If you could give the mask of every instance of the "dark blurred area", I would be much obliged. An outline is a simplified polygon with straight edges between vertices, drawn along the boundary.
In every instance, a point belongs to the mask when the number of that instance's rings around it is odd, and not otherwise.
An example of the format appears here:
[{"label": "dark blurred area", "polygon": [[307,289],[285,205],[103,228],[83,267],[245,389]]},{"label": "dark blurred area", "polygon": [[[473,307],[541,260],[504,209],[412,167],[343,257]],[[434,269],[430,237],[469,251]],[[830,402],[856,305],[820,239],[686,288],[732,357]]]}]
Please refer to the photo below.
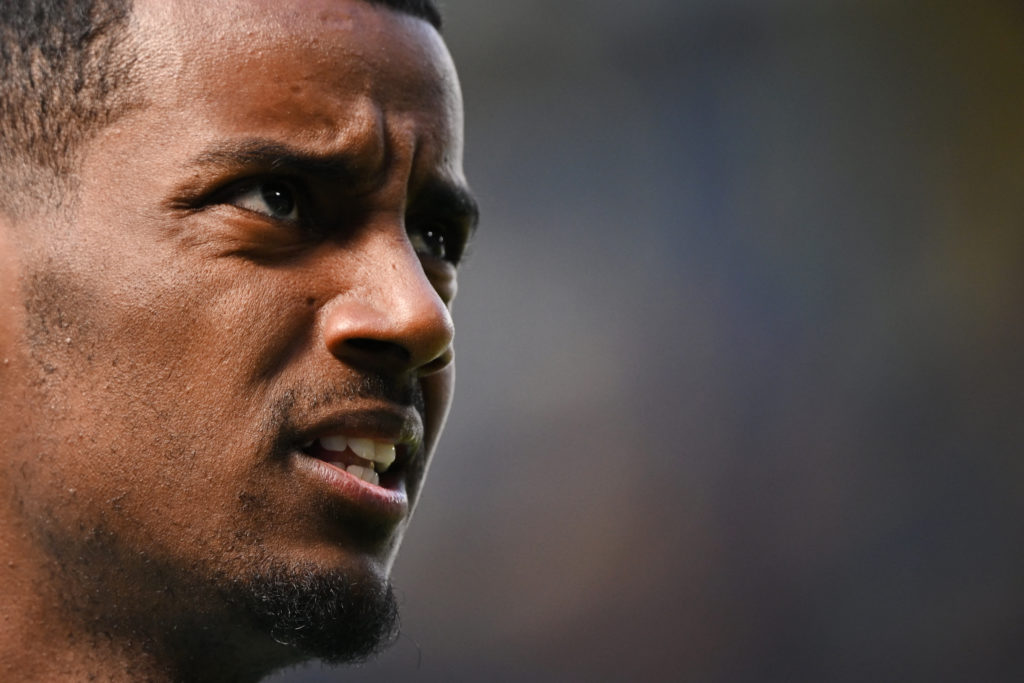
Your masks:
[{"label": "dark blurred area", "polygon": [[953,3],[783,0],[445,1],[447,38],[461,73],[467,104],[467,168],[485,216],[457,300],[459,387],[448,430],[395,573],[406,625],[400,642],[378,661],[334,672],[316,665],[281,675],[277,681],[695,681],[717,683],[816,681],[1024,681],[1024,314],[1024,4],[1004,0]]}]

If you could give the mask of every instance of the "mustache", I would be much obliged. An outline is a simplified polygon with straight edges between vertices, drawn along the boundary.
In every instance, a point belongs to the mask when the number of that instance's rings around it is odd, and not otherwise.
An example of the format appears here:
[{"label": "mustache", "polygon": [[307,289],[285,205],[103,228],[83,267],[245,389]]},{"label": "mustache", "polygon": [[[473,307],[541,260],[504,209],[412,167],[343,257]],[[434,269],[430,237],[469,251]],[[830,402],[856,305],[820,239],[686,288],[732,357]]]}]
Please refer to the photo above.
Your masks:
[{"label": "mustache", "polygon": [[309,386],[288,388],[274,404],[286,413],[299,409],[310,411],[331,407],[354,400],[372,400],[404,405],[417,405],[423,402],[422,389],[417,381],[376,374],[361,374],[353,377],[342,383],[333,383],[329,386],[320,388]]},{"label": "mustache", "polygon": [[385,403],[401,406],[412,406],[421,417],[425,419],[426,404],[421,384],[414,378],[404,378],[375,374],[363,374],[323,387],[306,385],[288,388],[273,401],[266,427],[268,432],[276,434],[274,451],[280,454],[287,453],[297,439],[303,424],[307,425],[314,416],[341,410],[355,402],[366,402]]}]

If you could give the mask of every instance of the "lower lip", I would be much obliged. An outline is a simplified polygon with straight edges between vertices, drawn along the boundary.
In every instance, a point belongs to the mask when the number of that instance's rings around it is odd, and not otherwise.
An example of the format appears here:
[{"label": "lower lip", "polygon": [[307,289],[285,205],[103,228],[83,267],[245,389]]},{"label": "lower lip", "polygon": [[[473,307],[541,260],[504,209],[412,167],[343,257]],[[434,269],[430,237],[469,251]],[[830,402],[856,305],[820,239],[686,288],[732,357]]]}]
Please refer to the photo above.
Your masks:
[{"label": "lower lip", "polygon": [[397,476],[386,476],[387,487],[372,484],[350,474],[338,467],[300,452],[294,452],[292,460],[298,470],[313,479],[317,485],[327,490],[331,497],[342,499],[347,507],[372,518],[397,522],[402,520],[408,513],[409,505],[403,477]]}]

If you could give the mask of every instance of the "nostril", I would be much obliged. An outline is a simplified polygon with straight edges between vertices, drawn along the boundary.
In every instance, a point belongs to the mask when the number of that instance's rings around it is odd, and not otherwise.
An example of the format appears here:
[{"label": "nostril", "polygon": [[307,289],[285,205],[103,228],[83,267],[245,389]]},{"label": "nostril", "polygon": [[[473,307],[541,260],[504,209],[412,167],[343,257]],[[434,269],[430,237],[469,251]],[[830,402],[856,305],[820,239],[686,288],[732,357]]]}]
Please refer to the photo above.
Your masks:
[{"label": "nostril", "polygon": [[416,287],[411,289],[403,285],[404,279],[400,279],[399,286],[386,281],[387,288],[382,284],[383,293],[370,300],[352,297],[342,297],[323,308],[323,320],[319,328],[321,340],[327,352],[343,363],[356,368],[392,374],[413,372],[419,375],[431,372],[434,367],[447,365],[454,331],[449,311],[428,281],[414,283]]},{"label": "nostril", "polygon": [[409,351],[400,345],[389,341],[377,339],[356,337],[345,340],[344,346],[358,354],[386,359],[402,364],[408,364],[411,359],[411,355]]},{"label": "nostril", "polygon": [[419,373],[422,377],[439,372],[444,369],[453,362],[454,354],[450,345],[445,352],[420,368]]}]

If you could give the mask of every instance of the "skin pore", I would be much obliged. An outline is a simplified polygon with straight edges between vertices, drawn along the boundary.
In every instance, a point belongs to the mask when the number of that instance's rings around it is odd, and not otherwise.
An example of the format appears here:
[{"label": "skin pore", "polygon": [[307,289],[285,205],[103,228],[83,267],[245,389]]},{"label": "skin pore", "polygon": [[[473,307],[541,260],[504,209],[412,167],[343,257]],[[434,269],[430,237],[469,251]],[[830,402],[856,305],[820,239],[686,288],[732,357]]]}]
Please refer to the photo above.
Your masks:
[{"label": "skin pore", "polygon": [[[455,295],[457,266],[477,219],[462,171],[462,104],[454,69],[439,34],[421,19],[357,0],[180,2],[138,1],[130,28],[143,102],[83,146],[69,202],[20,220],[0,216],[0,302],[6,320],[0,335],[4,457],[0,464],[0,546],[9,560],[0,577],[0,679],[15,680],[256,680],[272,669],[313,656],[357,660],[394,635],[395,611],[387,578],[449,408],[454,374],[450,306]],[[371,484],[343,471],[324,444],[343,436],[393,447],[395,464]]]}]

